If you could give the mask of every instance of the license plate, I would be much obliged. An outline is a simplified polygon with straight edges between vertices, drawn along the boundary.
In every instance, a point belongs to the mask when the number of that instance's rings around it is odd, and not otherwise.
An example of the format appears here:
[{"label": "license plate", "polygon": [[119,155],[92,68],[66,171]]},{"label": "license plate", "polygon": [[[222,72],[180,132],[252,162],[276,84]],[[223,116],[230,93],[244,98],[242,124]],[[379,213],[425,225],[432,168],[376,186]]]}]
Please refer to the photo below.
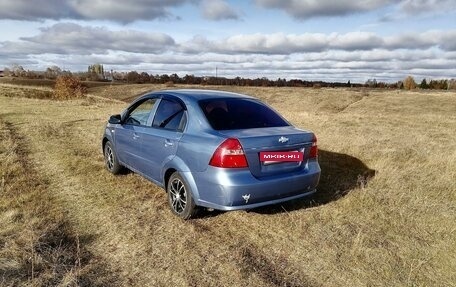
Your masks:
[{"label": "license plate", "polygon": [[296,150],[297,151],[277,152],[260,152],[260,161],[265,165],[284,162],[299,162],[303,161],[303,157],[304,153]]}]

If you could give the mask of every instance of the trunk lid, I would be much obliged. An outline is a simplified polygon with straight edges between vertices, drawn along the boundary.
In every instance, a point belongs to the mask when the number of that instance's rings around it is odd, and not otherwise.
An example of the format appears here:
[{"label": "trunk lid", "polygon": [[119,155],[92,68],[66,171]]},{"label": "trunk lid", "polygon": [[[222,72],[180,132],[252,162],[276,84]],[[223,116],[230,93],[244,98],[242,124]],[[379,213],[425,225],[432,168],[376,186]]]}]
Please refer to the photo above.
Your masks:
[{"label": "trunk lid", "polygon": [[[313,133],[290,126],[279,127],[259,128],[236,130],[222,130],[218,132],[224,136],[232,138],[237,138],[240,142],[244,150],[251,173],[258,178],[292,172],[304,169],[308,160],[313,137]],[[285,151],[304,152],[304,158],[302,162],[283,162],[267,163],[260,161],[260,152],[283,152]]]}]

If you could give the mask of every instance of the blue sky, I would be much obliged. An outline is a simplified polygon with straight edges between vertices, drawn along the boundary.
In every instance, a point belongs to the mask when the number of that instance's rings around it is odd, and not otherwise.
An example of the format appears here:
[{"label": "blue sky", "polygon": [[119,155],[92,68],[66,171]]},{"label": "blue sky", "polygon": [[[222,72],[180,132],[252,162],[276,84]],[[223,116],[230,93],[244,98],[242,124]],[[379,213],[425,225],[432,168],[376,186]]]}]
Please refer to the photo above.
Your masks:
[{"label": "blue sky", "polygon": [[412,74],[418,81],[424,78],[456,78],[456,0],[342,0],[336,1],[316,0],[171,0],[167,1],[151,0],[38,0],[34,1],[18,0],[0,0],[0,67],[8,67],[16,64],[32,70],[42,70],[54,65],[74,71],[83,71],[89,64],[102,63],[108,69],[120,71],[138,70],[156,74],[169,73],[203,75],[213,75],[217,66],[220,75],[230,77],[259,77],[335,81],[353,81],[362,82],[372,78],[382,81],[393,82]]}]

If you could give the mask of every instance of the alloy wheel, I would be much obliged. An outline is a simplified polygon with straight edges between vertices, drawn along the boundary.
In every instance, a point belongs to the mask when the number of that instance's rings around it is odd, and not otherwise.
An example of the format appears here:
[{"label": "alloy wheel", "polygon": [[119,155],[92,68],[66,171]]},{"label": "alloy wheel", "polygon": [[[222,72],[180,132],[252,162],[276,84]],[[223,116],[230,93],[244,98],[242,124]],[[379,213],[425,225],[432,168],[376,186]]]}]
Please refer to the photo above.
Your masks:
[{"label": "alloy wheel", "polygon": [[187,202],[187,194],[186,189],[184,184],[180,179],[176,178],[174,178],[171,183],[169,191],[169,195],[171,200],[171,205],[173,209],[176,213],[181,214],[185,209]]},{"label": "alloy wheel", "polygon": [[105,157],[106,165],[109,170],[112,170],[114,165],[114,158],[112,149],[108,144],[105,149]]}]

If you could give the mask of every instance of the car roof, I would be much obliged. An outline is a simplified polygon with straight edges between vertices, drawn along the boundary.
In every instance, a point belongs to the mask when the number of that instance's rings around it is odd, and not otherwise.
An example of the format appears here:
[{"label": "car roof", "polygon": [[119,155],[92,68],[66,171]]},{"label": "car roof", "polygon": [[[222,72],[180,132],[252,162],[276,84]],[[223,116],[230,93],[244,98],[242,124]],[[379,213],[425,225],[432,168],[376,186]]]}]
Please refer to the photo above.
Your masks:
[{"label": "car roof", "polygon": [[168,90],[156,91],[147,95],[155,94],[170,95],[178,97],[184,100],[185,99],[196,101],[205,99],[220,98],[244,98],[255,99],[255,98],[247,95],[230,92],[215,90],[191,89],[177,89],[173,90]]}]

